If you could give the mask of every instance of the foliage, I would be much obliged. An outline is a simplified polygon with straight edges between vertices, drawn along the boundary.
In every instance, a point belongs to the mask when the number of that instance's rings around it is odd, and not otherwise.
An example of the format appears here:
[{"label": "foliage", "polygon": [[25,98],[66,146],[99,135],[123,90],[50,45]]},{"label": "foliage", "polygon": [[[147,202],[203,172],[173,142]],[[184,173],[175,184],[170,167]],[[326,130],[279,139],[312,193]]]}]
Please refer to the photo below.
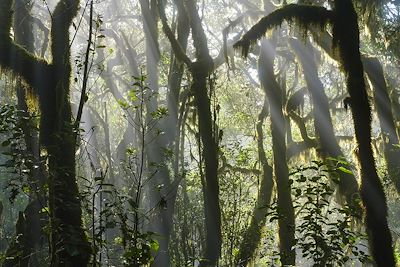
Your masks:
[{"label": "foliage", "polygon": [[348,206],[341,207],[332,201],[334,194],[334,188],[337,181],[337,173],[343,171],[349,171],[342,166],[337,169],[329,169],[321,162],[317,161],[313,161],[311,165],[307,167],[302,167],[292,172],[293,192],[298,223],[297,228],[297,246],[302,252],[303,256],[307,259],[313,260],[315,266],[344,266],[345,262],[357,260],[364,262],[369,258],[362,245],[365,237],[358,231],[354,229],[354,217],[351,210]]},{"label": "foliage", "polygon": [[[196,4],[205,31],[209,50],[214,59],[216,75],[209,76],[213,126],[218,144],[218,172],[222,243],[219,266],[237,266],[234,261],[252,219],[252,212],[261,198],[260,182],[262,166],[257,152],[255,127],[258,123],[257,115],[264,102],[256,71],[259,47],[255,46],[251,51],[248,47],[272,28],[277,26],[277,58],[273,71],[285,92],[284,100],[305,85],[304,77],[287,42],[288,37],[297,38],[313,27],[325,29],[332,21],[333,1],[322,0],[258,1],[149,1],[124,1],[94,1],[96,31],[93,43],[88,41],[86,24],[90,22],[85,14],[91,1],[81,3],[80,14],[69,29],[73,36],[70,46],[76,69],[73,87],[68,95],[72,102],[72,117],[76,117],[76,107],[81,95],[85,103],[81,124],[84,128],[76,150],[81,202],[85,210],[83,223],[92,246],[92,266],[199,266],[206,249],[206,232],[204,210],[204,160],[197,121],[199,114],[190,85],[190,68],[177,59],[166,37],[162,34],[158,14],[147,16],[146,10],[157,13],[157,8],[165,8],[163,16],[171,23],[171,31],[190,59],[196,58],[197,42],[192,40],[194,32],[190,33],[190,19],[185,4]],[[326,165],[319,162],[294,170],[291,179],[296,211],[297,266],[335,266],[350,265],[357,260],[367,260],[365,240],[357,220],[353,219],[352,210],[333,201],[340,195],[333,180],[340,173],[351,173],[345,165],[354,155],[354,126],[348,122],[352,115],[343,108],[343,99],[348,96],[344,89],[344,78],[337,65],[319,51],[315,54],[320,78],[328,97],[334,130],[345,158],[339,168],[328,170]],[[4,207],[0,219],[0,262],[4,260],[9,241],[14,235],[18,212],[25,209],[27,202],[37,191],[31,177],[38,164],[27,151],[22,128],[27,126],[37,135],[37,118],[26,114],[9,104],[0,107],[0,169],[2,175],[0,200]],[[398,102],[398,63],[393,60],[399,57],[399,0],[354,0],[354,4],[362,17],[360,28],[365,27],[361,48],[364,54],[376,56],[383,62],[386,82],[394,87],[390,93],[393,103]],[[29,20],[33,20],[34,54],[50,62],[54,55],[49,42],[51,21],[55,4],[61,0],[43,1],[15,0],[33,6]],[[254,250],[251,264],[255,266],[279,266],[279,259],[277,232],[280,211],[272,204],[268,219],[263,218],[260,243]],[[288,167],[306,164],[304,158],[291,155],[315,155],[325,151],[310,149],[305,143],[297,123],[287,119],[293,142],[288,142]],[[384,186],[388,201],[390,229],[394,240],[395,256],[399,259],[399,198],[390,182]],[[247,62],[235,59],[230,46],[242,36],[247,27],[266,14],[261,6],[285,7],[263,19],[242,40],[242,52],[250,54]],[[382,178],[386,175],[380,126],[374,116],[379,107],[374,108],[372,129],[376,165],[382,165]],[[8,84],[16,78],[3,70],[0,79],[2,104],[14,101],[14,88]],[[306,97],[305,108],[301,114],[308,136],[315,137],[311,97]],[[88,94],[81,94],[84,55],[81,51],[89,43]],[[269,120],[263,128],[263,142],[269,162],[272,157]],[[49,76],[30,71],[23,83],[46,81]],[[158,256],[165,252],[164,241],[168,241],[169,261],[157,265]],[[139,70],[146,65],[157,91],[148,87],[147,78]],[[157,225],[171,227],[169,237],[157,235]],[[229,23],[230,32],[226,36],[228,47],[222,48],[221,32]],[[162,214],[171,210],[173,225],[166,225]],[[223,51],[232,64],[225,66],[220,62]],[[38,72],[43,73],[49,65],[40,59]],[[28,64],[15,64],[15,57],[12,53],[4,59],[20,67]],[[57,228],[47,224],[43,235],[48,235]],[[4,32],[15,39],[17,27]],[[49,159],[42,150],[40,167]],[[163,160],[154,159],[154,150],[163,154]],[[300,33],[285,24],[300,26]],[[311,46],[321,41],[315,35]],[[17,26],[22,18],[13,15]],[[47,213],[52,209],[46,206],[41,212]],[[398,104],[393,114],[400,114]],[[327,158],[334,165],[340,161]],[[71,247],[71,254],[80,253]],[[169,120],[176,115],[178,122]],[[24,51],[17,49],[17,56]]]},{"label": "foliage", "polygon": [[3,150],[2,154],[9,158],[2,165],[10,170],[11,173],[15,174],[8,182],[7,189],[11,190],[9,199],[12,203],[19,193],[29,194],[36,187],[35,184],[38,181],[33,181],[32,176],[32,170],[39,168],[36,161],[35,163],[34,156],[27,151],[24,138],[24,129],[36,130],[34,123],[34,117],[12,105],[5,105],[0,108],[0,132],[4,137],[1,144]]}]

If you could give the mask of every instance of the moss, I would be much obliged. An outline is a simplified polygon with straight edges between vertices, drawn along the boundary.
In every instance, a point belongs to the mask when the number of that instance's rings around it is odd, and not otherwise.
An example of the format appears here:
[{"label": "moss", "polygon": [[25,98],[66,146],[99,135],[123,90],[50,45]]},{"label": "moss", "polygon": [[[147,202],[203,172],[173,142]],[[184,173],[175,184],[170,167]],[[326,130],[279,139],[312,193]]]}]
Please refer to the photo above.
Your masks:
[{"label": "moss", "polygon": [[0,4],[0,65],[4,68],[20,75],[32,89],[32,95],[38,97],[41,114],[40,131],[41,145],[46,146],[49,157],[49,203],[52,219],[51,258],[53,266],[87,266],[90,254],[90,247],[85,236],[81,220],[81,211],[78,188],[76,183],[75,166],[75,140],[71,123],[72,115],[69,101],[70,79],[71,68],[70,61],[70,50],[69,29],[73,19],[76,15],[79,7],[79,0],[63,0],[59,1],[53,13],[52,20],[52,49],[53,61],[50,65],[44,60],[37,58],[22,47],[11,40],[10,31],[13,16],[11,10],[12,0],[2,0]]},{"label": "moss", "polygon": [[270,30],[279,26],[285,21],[289,23],[293,23],[306,31],[311,26],[317,26],[321,28],[325,28],[327,24],[332,22],[333,18],[333,12],[322,7],[307,5],[289,4],[271,13],[263,18],[248,31],[234,46],[234,48],[241,48],[243,57],[246,57],[248,54],[251,43],[252,43],[261,38]]}]

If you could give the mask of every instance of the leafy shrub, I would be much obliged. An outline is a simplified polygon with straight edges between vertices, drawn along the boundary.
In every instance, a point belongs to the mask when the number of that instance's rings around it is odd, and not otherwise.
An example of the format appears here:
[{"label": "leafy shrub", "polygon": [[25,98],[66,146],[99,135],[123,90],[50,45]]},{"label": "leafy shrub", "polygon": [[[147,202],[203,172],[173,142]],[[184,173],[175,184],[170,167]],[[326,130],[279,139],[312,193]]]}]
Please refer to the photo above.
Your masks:
[{"label": "leafy shrub", "polygon": [[348,172],[349,170],[327,168],[322,162],[317,161],[313,161],[311,166],[299,168],[291,174],[293,179],[293,193],[298,224],[296,229],[297,235],[297,247],[301,250],[304,257],[314,262],[314,266],[343,266],[347,261],[356,259],[364,263],[368,259],[368,255],[362,250],[360,241],[364,239],[364,235],[352,228],[354,218],[350,208],[346,206],[341,207],[333,200],[335,184],[337,181],[337,173],[340,171]]}]

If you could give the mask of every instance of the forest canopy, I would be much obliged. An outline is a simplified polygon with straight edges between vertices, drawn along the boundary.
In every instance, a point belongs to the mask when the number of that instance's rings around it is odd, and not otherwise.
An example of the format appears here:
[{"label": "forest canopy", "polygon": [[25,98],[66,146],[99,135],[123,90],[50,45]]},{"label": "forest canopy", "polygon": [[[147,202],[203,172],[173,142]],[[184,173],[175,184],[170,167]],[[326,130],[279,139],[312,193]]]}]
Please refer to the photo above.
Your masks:
[{"label": "forest canopy", "polygon": [[168,266],[241,266],[365,266],[394,267],[400,264],[400,2],[396,0],[284,0],[184,0],[0,0],[0,184],[0,264],[5,267]]}]

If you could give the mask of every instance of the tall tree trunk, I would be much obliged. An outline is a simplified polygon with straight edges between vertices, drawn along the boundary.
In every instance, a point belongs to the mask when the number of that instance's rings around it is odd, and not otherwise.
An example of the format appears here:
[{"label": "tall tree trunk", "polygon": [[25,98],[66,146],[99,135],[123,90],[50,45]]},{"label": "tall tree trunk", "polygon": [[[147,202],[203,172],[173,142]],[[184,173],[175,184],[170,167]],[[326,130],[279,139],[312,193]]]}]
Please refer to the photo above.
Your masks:
[{"label": "tall tree trunk", "polygon": [[276,181],[278,197],[278,207],[280,215],[278,220],[279,226],[280,250],[280,257],[282,265],[295,265],[295,251],[293,247],[295,244],[295,227],[294,210],[291,195],[291,187],[289,181],[289,174],[286,155],[286,125],[282,107],[282,102],[283,98],[281,89],[276,80],[273,70],[276,46],[276,41],[272,41],[262,40],[258,70],[261,83],[265,93],[268,98],[270,107],[271,125],[272,145],[274,164],[274,173]]},{"label": "tall tree trunk", "polygon": [[359,161],[362,181],[361,186],[361,195],[366,211],[366,223],[370,246],[374,260],[378,266],[395,266],[395,262],[393,253],[392,240],[387,220],[387,209],[385,193],[377,173],[371,145],[371,111],[365,85],[363,73],[363,67],[359,50],[359,31],[358,27],[357,16],[351,0],[335,0],[334,5],[335,16],[333,26],[334,43],[338,48],[342,66],[346,77],[347,88],[350,95],[350,103],[353,117],[355,132],[358,148],[357,154]]},{"label": "tall tree trunk", "polygon": [[388,173],[398,193],[400,193],[400,149],[394,146],[399,144],[399,140],[397,133],[393,114],[392,107],[382,66],[377,58],[363,57],[362,60],[365,70],[372,85],[374,102],[381,129],[382,139],[384,147],[384,154]]},{"label": "tall tree trunk", "polygon": [[[308,41],[305,46],[301,41],[294,39],[290,39],[290,44],[298,59],[302,67],[304,76],[307,86],[307,88],[311,96],[313,105],[313,111],[315,132],[319,146],[319,154],[329,166],[332,162],[326,158],[332,157],[337,159],[344,157],[336,138],[329,109],[329,104],[328,99],[324,91],[324,87],[318,76],[318,68],[315,62],[314,50]],[[339,173],[339,191],[346,199],[348,205],[354,209],[358,216],[361,216],[362,212],[357,200],[358,190],[358,184],[353,174],[349,174],[344,172]],[[347,168],[347,166],[342,166]]]},{"label": "tall tree trunk", "polygon": [[198,112],[198,121],[200,138],[203,148],[203,152],[205,167],[205,192],[204,200],[205,214],[206,236],[206,248],[204,258],[200,266],[216,266],[220,257],[222,241],[221,230],[221,216],[219,200],[218,161],[218,147],[215,136],[211,111],[211,105],[207,83],[208,77],[214,69],[213,62],[208,50],[207,39],[201,24],[201,20],[197,11],[195,0],[190,0],[186,2],[186,7],[192,32],[193,44],[196,50],[196,61],[189,66],[193,79],[191,88],[194,95],[195,105]]},{"label": "tall tree trunk", "polygon": [[[31,193],[29,197],[29,203],[25,209],[20,215],[16,225],[16,231],[14,240],[6,251],[7,256],[2,266],[14,266],[18,265],[25,266],[38,266],[37,258],[41,243],[44,239],[44,234],[42,228],[46,219],[44,215],[41,211],[46,202],[43,187],[45,183],[44,171],[44,167],[40,160],[39,151],[39,143],[38,132],[33,129],[34,122],[31,120],[22,125],[26,147],[27,156],[31,157],[32,161],[28,181],[31,187]],[[14,33],[15,41],[31,53],[34,53],[34,44],[32,19],[30,13],[32,6],[27,0],[16,0],[14,3],[15,7],[14,20]],[[26,97],[26,89],[19,77],[16,84],[18,109],[23,111],[29,117]]]},{"label": "tall tree trunk", "polygon": [[265,225],[273,190],[273,168],[269,165],[264,148],[264,143],[263,125],[268,113],[268,102],[266,96],[265,97],[264,104],[262,110],[259,115],[256,127],[257,135],[257,145],[259,161],[262,167],[262,174],[258,197],[257,198],[257,202],[252,213],[251,221],[243,236],[243,241],[241,242],[238,255],[235,261],[238,266],[247,266],[253,257],[262,238],[262,230]]},{"label": "tall tree trunk", "polygon": [[189,20],[189,24],[192,31],[193,44],[196,51],[196,61],[192,62],[176,39],[167,22],[164,8],[160,1],[158,2],[159,12],[162,22],[164,31],[170,42],[175,55],[180,61],[185,63],[192,75],[192,83],[191,87],[194,97],[195,106],[198,112],[198,117],[199,133],[202,145],[202,153],[204,158],[205,168],[204,202],[206,235],[206,243],[205,254],[201,262],[201,266],[216,266],[220,257],[222,240],[221,231],[221,218],[219,200],[219,185],[217,169],[218,169],[218,148],[214,133],[210,99],[208,93],[207,81],[208,77],[214,69],[213,61],[209,53],[207,45],[207,40],[197,9],[196,4],[194,0],[190,0],[185,2],[181,1],[179,5],[185,6]]},{"label": "tall tree trunk", "polygon": [[71,70],[70,59],[70,50],[69,29],[79,7],[79,0],[68,0],[58,2],[52,16],[52,48],[53,62],[50,64],[33,56],[12,41],[10,37],[10,32],[12,16],[12,0],[5,0],[0,2],[0,65],[20,75],[32,88],[38,96],[41,113],[40,132],[40,142],[48,151],[49,189],[49,205],[51,220],[51,266],[86,266],[90,256],[90,249],[82,225],[80,199],[75,173],[75,149],[76,143],[74,131],[71,121],[72,117],[69,99],[69,86]]},{"label": "tall tree trunk", "polygon": [[191,88],[194,94],[196,108],[198,112],[198,122],[204,160],[205,172],[204,204],[205,212],[206,238],[206,249],[204,259],[200,266],[216,266],[220,256],[221,244],[221,226],[219,200],[219,190],[218,175],[217,171],[218,167],[217,146],[214,135],[212,121],[212,117],[210,107],[210,100],[208,96],[207,83],[209,65],[205,65],[200,62],[195,62],[192,66],[192,70],[193,80]]}]

